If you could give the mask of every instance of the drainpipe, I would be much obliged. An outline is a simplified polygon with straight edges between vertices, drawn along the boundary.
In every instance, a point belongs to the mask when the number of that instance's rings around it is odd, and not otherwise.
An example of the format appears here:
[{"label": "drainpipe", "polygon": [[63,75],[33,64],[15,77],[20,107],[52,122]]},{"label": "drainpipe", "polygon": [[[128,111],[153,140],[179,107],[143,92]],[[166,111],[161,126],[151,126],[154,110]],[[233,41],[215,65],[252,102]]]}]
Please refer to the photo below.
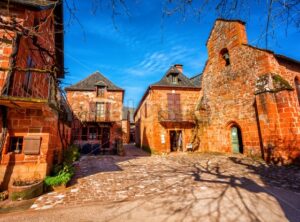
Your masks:
[{"label": "drainpipe", "polygon": [[7,133],[7,107],[3,106],[0,106],[0,110],[2,115],[2,134],[0,140],[0,163],[2,159],[2,153],[5,142],[6,137]]},{"label": "drainpipe", "polygon": [[255,100],[253,105],[255,110],[255,114],[257,127],[258,131],[259,142],[260,146],[261,154],[262,159],[265,160],[265,156],[264,151],[263,142],[261,130],[259,119],[258,109],[256,100],[256,96],[255,99]]}]

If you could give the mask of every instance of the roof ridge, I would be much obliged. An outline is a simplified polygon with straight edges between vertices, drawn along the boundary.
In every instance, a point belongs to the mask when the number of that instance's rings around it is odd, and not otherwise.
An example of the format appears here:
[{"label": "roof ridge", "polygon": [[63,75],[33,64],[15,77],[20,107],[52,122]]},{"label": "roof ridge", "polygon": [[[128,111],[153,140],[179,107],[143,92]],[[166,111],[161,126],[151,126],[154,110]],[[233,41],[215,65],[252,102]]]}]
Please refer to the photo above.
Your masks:
[{"label": "roof ridge", "polygon": [[[196,87],[193,82],[192,82],[188,76],[187,76],[173,65],[169,68],[160,80],[150,85],[150,87],[155,86],[179,87]],[[173,73],[170,71],[174,71],[174,72],[179,74],[180,77],[179,77],[182,82],[183,80],[183,84],[182,85],[176,84],[171,84],[167,78],[167,76],[171,73]]]},{"label": "roof ridge", "polygon": [[107,85],[107,89],[110,90],[123,90],[123,91],[125,90],[116,85],[101,73],[98,71],[95,72],[89,75],[85,78],[74,84],[70,86],[65,88],[66,92],[68,90],[93,90],[96,84],[101,81],[105,84]]},{"label": "roof ridge", "polygon": [[190,81],[191,80],[197,77],[202,75],[204,73],[199,73],[201,74],[197,74],[194,76],[190,77]]}]

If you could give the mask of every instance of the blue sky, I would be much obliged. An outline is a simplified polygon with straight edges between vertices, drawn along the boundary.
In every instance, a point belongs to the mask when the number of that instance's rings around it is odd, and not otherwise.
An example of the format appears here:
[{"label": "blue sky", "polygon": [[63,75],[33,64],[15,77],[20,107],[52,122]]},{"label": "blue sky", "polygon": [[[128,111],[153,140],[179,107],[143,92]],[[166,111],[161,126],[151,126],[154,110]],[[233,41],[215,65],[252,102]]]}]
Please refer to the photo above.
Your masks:
[{"label": "blue sky", "polygon": [[[94,72],[99,71],[117,85],[125,90],[125,105],[132,106],[137,105],[148,85],[159,80],[171,65],[179,63],[184,65],[184,72],[189,78],[201,72],[207,58],[207,52],[205,44],[214,22],[217,17],[213,10],[207,10],[200,19],[190,15],[185,18],[181,15],[175,14],[162,20],[162,1],[158,0],[147,1],[143,0],[129,1],[130,16],[125,15],[124,11],[120,10],[121,14],[115,17],[115,27],[112,20],[110,7],[104,4],[102,6],[94,5],[89,1],[75,0],[77,10],[76,14],[81,24],[75,21],[69,23],[69,13],[66,9],[65,16],[66,29],[65,34],[65,66],[68,72],[63,82],[64,86],[76,83]],[[291,28],[286,36],[283,24],[275,25],[276,39],[270,39],[269,49],[281,54],[300,60],[300,32]],[[264,11],[256,7],[247,17],[247,26],[248,42],[253,45],[263,47],[264,42],[260,37],[264,29],[262,19],[265,15]]]}]

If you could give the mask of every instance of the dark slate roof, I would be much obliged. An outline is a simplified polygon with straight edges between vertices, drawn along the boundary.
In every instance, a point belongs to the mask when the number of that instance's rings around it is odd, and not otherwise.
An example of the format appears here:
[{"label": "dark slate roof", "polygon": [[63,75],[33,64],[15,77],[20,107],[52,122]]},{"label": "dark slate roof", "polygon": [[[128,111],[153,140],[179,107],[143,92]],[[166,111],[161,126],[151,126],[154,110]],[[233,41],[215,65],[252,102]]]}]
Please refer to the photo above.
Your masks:
[{"label": "dark slate roof", "polygon": [[194,85],[198,87],[202,87],[202,76],[203,78],[202,74],[202,73],[195,76],[190,78],[190,80]]},{"label": "dark slate roof", "polygon": [[3,0],[11,4],[17,4],[26,6],[39,9],[46,9],[54,7],[56,5],[61,3],[61,0]]},{"label": "dark slate roof", "polygon": [[300,61],[294,59],[283,55],[277,54],[275,54],[276,59],[281,60],[283,60],[293,63],[300,65]]},{"label": "dark slate roof", "polygon": [[129,118],[130,118],[129,120],[132,124],[134,121],[134,112],[135,112],[134,108],[125,107],[124,105],[122,112],[122,118],[123,120],[127,120],[128,115],[127,117],[128,112],[130,112]]},{"label": "dark slate roof", "polygon": [[75,84],[65,88],[66,91],[91,91],[95,90],[95,86],[99,84],[107,86],[107,90],[116,91],[125,91],[122,89],[115,85],[109,80],[100,73],[97,71],[89,76],[83,80]]},{"label": "dark slate roof", "polygon": [[[171,87],[177,87],[194,88],[200,88],[199,86],[195,86],[193,82],[186,76],[175,67],[173,66],[171,66],[161,80],[151,85],[150,86],[150,87],[154,86]],[[170,79],[171,74],[176,74],[178,77],[178,83],[175,84],[171,82],[171,77]]]}]

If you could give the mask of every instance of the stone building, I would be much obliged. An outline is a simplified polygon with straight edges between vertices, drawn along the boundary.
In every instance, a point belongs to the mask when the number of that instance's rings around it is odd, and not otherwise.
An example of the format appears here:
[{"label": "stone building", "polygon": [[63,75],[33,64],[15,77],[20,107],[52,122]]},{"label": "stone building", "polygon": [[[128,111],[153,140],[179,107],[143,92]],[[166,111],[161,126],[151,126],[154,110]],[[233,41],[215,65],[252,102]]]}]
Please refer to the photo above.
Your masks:
[{"label": "stone building", "polygon": [[127,107],[123,107],[122,112],[122,140],[124,144],[128,144],[130,139],[130,113]]},{"label": "stone building", "polygon": [[1,129],[0,140],[0,182],[3,189],[7,188],[8,183],[16,179],[42,179],[50,170],[53,164],[60,161],[63,149],[69,144],[71,130],[69,126],[68,106],[59,90],[57,78],[64,78],[63,35],[62,1],[31,1],[11,0],[0,2],[0,125]]},{"label": "stone building", "polygon": [[208,58],[201,79],[201,86],[200,99],[196,109],[197,125],[196,129],[198,136],[200,150],[207,151],[238,153],[249,155],[261,156],[269,161],[283,162],[296,160],[300,155],[300,62],[264,49],[257,48],[248,44],[244,22],[236,20],[226,20],[218,19],[215,23],[207,42]]},{"label": "stone building", "polygon": [[132,108],[124,106],[123,108],[122,123],[123,143],[126,144],[133,142],[134,142],[134,140],[135,126],[133,117],[134,113],[134,108]]},{"label": "stone building", "polygon": [[196,104],[199,98],[200,86],[194,85],[194,81],[197,82],[198,77],[191,80],[184,75],[182,65],[173,65],[166,73],[160,81],[149,86],[141,100],[135,112],[134,117],[136,128],[136,144],[145,149],[160,153],[166,153],[174,151],[185,151],[188,149],[193,149],[192,144],[194,139],[193,137],[193,133],[195,125],[194,113]]},{"label": "stone building", "polygon": [[81,147],[83,153],[113,153],[117,140],[122,140],[122,112],[124,96],[124,90],[118,87],[100,73],[97,71],[83,80],[69,87],[65,88],[67,95],[67,99],[74,114],[74,119],[72,127],[73,142]]}]

